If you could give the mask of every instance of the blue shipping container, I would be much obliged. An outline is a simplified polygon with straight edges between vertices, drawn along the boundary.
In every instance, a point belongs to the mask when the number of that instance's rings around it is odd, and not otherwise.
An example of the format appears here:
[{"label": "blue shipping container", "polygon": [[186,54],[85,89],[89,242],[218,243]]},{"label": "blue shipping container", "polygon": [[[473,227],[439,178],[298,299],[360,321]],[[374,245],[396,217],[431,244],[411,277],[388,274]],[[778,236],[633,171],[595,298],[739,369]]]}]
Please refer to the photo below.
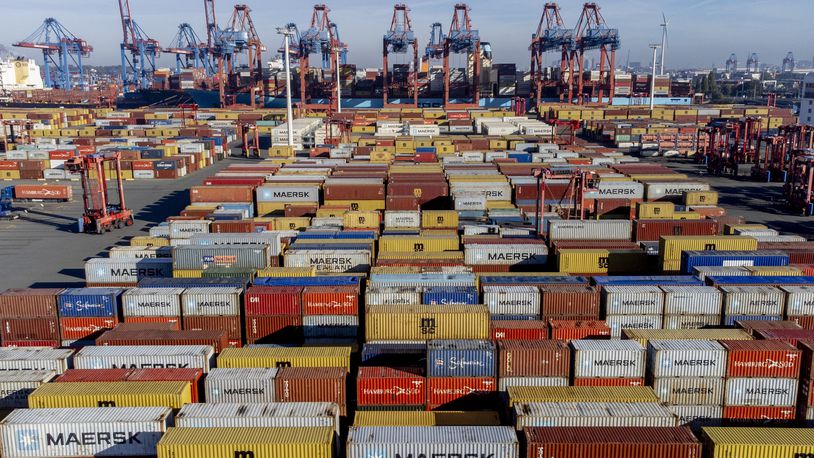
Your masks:
[{"label": "blue shipping container", "polygon": [[352,286],[360,286],[362,278],[358,276],[326,276],[324,277],[258,277],[254,279],[254,284],[260,286]]},{"label": "blue shipping container", "polygon": [[138,287],[145,288],[163,288],[167,287],[178,288],[211,287],[233,287],[244,288],[248,285],[245,281],[235,278],[213,277],[205,278],[148,278],[139,280]]},{"label": "blue shipping container", "polygon": [[689,275],[677,275],[675,276],[599,276],[593,277],[594,284],[598,286],[637,286],[641,285],[676,286],[694,286],[703,285],[703,282],[696,277]]},{"label": "blue shipping container", "polygon": [[427,343],[427,376],[432,377],[495,377],[495,347],[492,342],[483,340],[434,340]]},{"label": "blue shipping container", "polygon": [[464,287],[431,286],[424,291],[422,299],[424,304],[432,305],[445,304],[479,304],[478,288],[474,286]]},{"label": "blue shipping container", "polygon": [[118,299],[123,290],[118,288],[71,288],[63,291],[57,298],[59,313],[60,317],[108,317],[117,316],[118,306]]},{"label": "blue shipping container", "polygon": [[814,285],[814,276],[710,276],[705,278],[708,284],[713,286],[736,285],[764,285],[768,286],[797,285]]},{"label": "blue shipping container", "polygon": [[770,250],[760,251],[710,251],[686,251],[682,253],[681,270],[684,273],[691,274],[694,267],[709,266],[789,266],[789,255],[783,252]]},{"label": "blue shipping container", "polygon": [[482,275],[480,278],[481,285],[556,285],[560,284],[575,285],[588,285],[588,278],[579,276],[494,276]]},{"label": "blue shipping container", "polygon": [[377,366],[406,367],[419,365],[425,366],[427,351],[427,346],[425,342],[377,342],[373,343],[364,343],[361,353],[361,362],[367,366]]}]

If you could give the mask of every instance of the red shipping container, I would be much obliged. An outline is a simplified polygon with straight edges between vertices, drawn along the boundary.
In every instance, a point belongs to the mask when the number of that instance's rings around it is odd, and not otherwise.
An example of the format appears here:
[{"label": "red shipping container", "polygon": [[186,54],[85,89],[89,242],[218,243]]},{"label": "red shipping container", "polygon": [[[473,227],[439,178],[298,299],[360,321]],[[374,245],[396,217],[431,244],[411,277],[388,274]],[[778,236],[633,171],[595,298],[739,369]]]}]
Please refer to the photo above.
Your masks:
[{"label": "red shipping container", "polygon": [[19,165],[17,161],[9,160],[0,160],[0,170],[19,170]]},{"label": "red shipping container", "polygon": [[43,341],[55,341],[60,339],[58,320],[56,317],[45,318],[4,318],[2,321],[2,341]]},{"label": "red shipping container", "polygon": [[324,200],[382,200],[385,196],[385,187],[383,183],[342,183],[337,180],[323,186]]},{"label": "red shipping container", "polygon": [[116,317],[85,317],[81,318],[60,318],[61,340],[76,340],[93,339],[101,335],[102,333],[111,329],[119,322]]},{"label": "red shipping container", "polygon": [[418,182],[416,183],[390,183],[387,187],[387,197],[413,197],[418,198],[421,205],[428,203],[436,199],[448,197],[449,193],[449,188],[447,182]]},{"label": "red shipping container", "polygon": [[57,340],[29,340],[17,341],[12,340],[8,341],[3,341],[2,344],[3,347],[45,347],[52,348],[61,347],[62,345],[61,341]]},{"label": "red shipping container", "polygon": [[802,351],[801,372],[801,377],[804,379],[810,379],[814,380],[814,340],[798,341],[797,347]]},{"label": "red shipping container", "polygon": [[182,327],[184,330],[201,331],[226,331],[227,346],[232,347],[240,347],[242,343],[241,322],[240,316],[184,316],[182,319]]},{"label": "red shipping container", "polygon": [[276,398],[277,402],[334,402],[340,407],[340,415],[347,416],[346,372],[344,368],[325,367],[319,368],[287,368],[280,368],[274,381]]},{"label": "red shipping container", "polygon": [[724,406],[723,413],[723,418],[731,420],[758,420],[762,422],[769,420],[795,420],[796,408],[791,406],[786,407],[770,406]]},{"label": "red shipping container", "polygon": [[291,205],[289,204],[285,206],[284,213],[285,217],[314,217],[318,209],[318,205]]},{"label": "red shipping container", "polygon": [[153,161],[145,160],[136,160],[131,162],[132,170],[137,171],[149,170],[153,170]]},{"label": "red shipping container", "polygon": [[250,221],[213,221],[210,225],[210,233],[249,233],[254,232],[254,224]]},{"label": "red shipping container", "polygon": [[644,386],[645,382],[643,378],[574,378],[574,386],[596,386],[605,387],[628,386]]},{"label": "red shipping container", "polygon": [[583,319],[598,319],[600,310],[600,298],[599,291],[592,287],[565,285],[559,285],[557,286],[544,286],[540,288],[541,296],[541,307],[543,320],[555,317],[559,318],[566,317],[577,317]]},{"label": "red shipping container", "polygon": [[71,200],[73,194],[72,189],[69,185],[14,185],[14,195],[15,199],[33,199],[56,200]]},{"label": "red shipping container", "polygon": [[766,320],[737,320],[736,325],[748,332],[753,336],[757,335],[758,330],[789,329],[802,329],[802,327],[796,322],[792,320],[782,320],[778,321]]},{"label": "red shipping container", "polygon": [[472,410],[490,407],[495,400],[495,396],[497,392],[497,382],[495,378],[489,377],[460,377],[454,378],[444,377],[442,378],[428,378],[427,397],[427,407],[431,410]]},{"label": "red shipping container", "polygon": [[492,340],[543,340],[548,339],[549,332],[547,323],[539,320],[493,320],[491,323],[491,330]]},{"label": "red shipping container", "polygon": [[712,220],[636,220],[634,227],[634,240],[639,241],[658,241],[660,236],[708,236],[717,235],[719,230],[718,223]]},{"label": "red shipping container", "polygon": [[388,196],[385,201],[385,210],[390,211],[415,211],[420,210],[420,202],[419,198],[412,196]]},{"label": "red shipping container", "polygon": [[203,370],[198,368],[148,368],[142,369],[117,368],[113,369],[69,369],[57,377],[53,382],[60,383],[91,382],[106,382],[129,381],[135,382],[152,381],[183,381],[191,383],[193,402],[198,402],[200,387],[202,383]]},{"label": "red shipping container", "polygon": [[639,248],[638,244],[630,241],[612,240],[563,240],[559,241],[552,241],[552,247],[555,254],[558,254],[560,249],[571,249],[580,248],[589,249],[593,248],[602,249],[635,249]]},{"label": "red shipping container", "polygon": [[282,287],[252,286],[246,290],[244,299],[246,315],[302,315],[302,287]]},{"label": "red shipping container", "polygon": [[206,203],[229,202],[254,202],[254,188],[251,186],[195,186],[190,189],[190,201],[193,203]]},{"label": "red shipping container", "polygon": [[785,342],[777,340],[745,340],[741,341],[723,341],[719,342],[727,349],[727,377],[755,377],[778,378],[798,378],[801,370],[802,351]]},{"label": "red shipping container", "polygon": [[800,384],[800,390],[798,399],[798,403],[803,407],[814,407],[814,379],[803,377]]},{"label": "red shipping container", "polygon": [[303,321],[301,316],[297,315],[250,315],[245,318],[246,322],[245,329],[247,343],[294,343],[302,341],[303,337]]},{"label": "red shipping container", "polygon": [[105,333],[95,341],[97,346],[137,345],[211,345],[217,353],[229,345],[225,330],[183,330],[179,331],[159,329],[143,329],[131,331],[117,329]]},{"label": "red shipping container", "polygon": [[143,323],[147,324],[154,323],[166,324],[170,324],[174,330],[181,330],[181,321],[180,317],[125,317],[124,320],[125,323]]},{"label": "red shipping container", "polygon": [[302,292],[302,305],[303,315],[358,315],[359,312],[358,301],[360,293],[358,287],[305,287]]},{"label": "red shipping container", "polygon": [[568,345],[565,341],[543,340],[507,340],[498,342],[498,377],[569,377],[571,370],[571,353]]},{"label": "red shipping container", "polygon": [[814,340],[814,330],[806,329],[778,329],[774,330],[759,330],[757,331],[759,338],[770,340],[781,340],[787,342],[793,346],[797,345],[798,341],[805,340]]},{"label": "red shipping container", "polygon": [[75,156],[75,152],[71,150],[55,150],[49,152],[49,160],[66,160]]},{"label": "red shipping container", "polygon": [[57,317],[57,296],[63,289],[55,289],[21,288],[19,289],[8,289],[0,294],[0,317]]},{"label": "red shipping container", "polygon": [[359,367],[357,382],[357,402],[359,406],[424,406],[427,398],[426,387],[426,378],[420,374],[420,369],[414,368],[399,369],[386,367]]},{"label": "red shipping container", "polygon": [[702,456],[702,446],[689,427],[526,427],[524,431],[526,442],[527,458],[680,458],[698,458]]},{"label": "red shipping container", "polygon": [[207,186],[249,186],[256,187],[262,185],[266,180],[262,177],[220,177],[216,176],[207,178],[204,180],[203,184]]},{"label": "red shipping container", "polygon": [[605,322],[600,320],[549,320],[550,330],[550,339],[567,340],[590,339],[610,339],[611,331]]}]

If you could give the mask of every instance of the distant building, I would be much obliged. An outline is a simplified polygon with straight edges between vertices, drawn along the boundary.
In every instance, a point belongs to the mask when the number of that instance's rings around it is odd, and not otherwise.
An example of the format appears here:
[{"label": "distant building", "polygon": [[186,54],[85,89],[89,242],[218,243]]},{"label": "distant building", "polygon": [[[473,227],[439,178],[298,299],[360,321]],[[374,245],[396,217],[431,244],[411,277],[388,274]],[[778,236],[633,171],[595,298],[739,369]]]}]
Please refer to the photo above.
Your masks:
[{"label": "distant building", "polygon": [[799,118],[801,123],[807,125],[814,126],[814,72],[810,72],[804,77],[801,90],[801,98]]}]

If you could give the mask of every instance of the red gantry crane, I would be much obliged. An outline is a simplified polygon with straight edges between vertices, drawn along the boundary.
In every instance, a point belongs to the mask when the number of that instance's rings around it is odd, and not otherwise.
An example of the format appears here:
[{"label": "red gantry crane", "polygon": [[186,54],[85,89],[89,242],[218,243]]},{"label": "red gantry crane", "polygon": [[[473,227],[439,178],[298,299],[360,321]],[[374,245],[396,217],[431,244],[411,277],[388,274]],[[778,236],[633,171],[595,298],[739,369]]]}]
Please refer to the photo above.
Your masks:
[{"label": "red gantry crane", "polygon": [[[568,82],[571,77],[569,73],[569,52],[574,48],[574,30],[565,27],[560,14],[560,8],[556,2],[545,4],[543,12],[535,34],[533,34],[530,47],[531,59],[530,74],[535,98],[538,107],[542,100],[543,87],[559,87],[560,99],[562,102],[568,87]],[[543,71],[544,67],[543,54],[552,51],[560,51],[560,74],[558,79],[547,78]]]},{"label": "red gantry crane", "polygon": [[[389,32],[383,36],[382,92],[384,107],[410,106],[418,107],[418,80],[419,62],[418,41],[412,28],[409,13],[409,8],[403,4],[395,4]],[[412,60],[407,63],[394,65],[391,75],[389,58],[390,54],[411,55]],[[400,103],[394,103],[390,101],[397,98]]]},{"label": "red gantry crane", "polygon": [[[577,102],[583,105],[585,96],[584,53],[588,50],[599,50],[600,56],[598,81],[591,81],[591,86],[597,90],[597,99],[601,104],[606,91],[609,96],[609,100],[612,105],[615,83],[615,51],[621,46],[618,29],[609,28],[600,12],[599,6],[595,3],[585,3],[574,32],[575,42],[575,49],[571,51],[571,56],[569,66],[569,75],[573,75],[569,80],[568,100],[570,104],[574,99],[574,85],[576,79],[577,89]],[[577,65],[576,74],[573,66]]]},{"label": "red gantry crane", "polygon": [[[310,27],[299,36],[297,58],[300,76],[300,96],[302,107],[306,109],[329,110],[336,110],[340,99],[336,96],[340,82],[340,66],[346,58],[347,52],[347,45],[341,41],[338,35],[338,27],[329,18],[330,9],[324,4],[316,4],[313,9]],[[312,69],[310,55],[319,53],[322,57],[322,67]],[[327,99],[327,104],[325,101],[315,102],[314,98]],[[328,70],[328,75],[324,75],[324,70]]]},{"label": "red gantry crane", "polygon": [[[445,38],[443,51],[444,73],[444,105],[447,109],[479,107],[480,93],[479,89],[481,68],[481,42],[478,30],[473,29],[469,13],[470,9],[468,5],[461,3],[455,5],[453,16],[449,31]],[[464,82],[451,81],[450,54],[465,54],[467,66],[464,70]],[[464,88],[462,99],[469,99],[469,102],[461,102],[451,103],[451,92]],[[471,65],[471,75],[468,69]],[[472,78],[467,83],[466,78]]]},{"label": "red gantry crane", "polygon": [[[114,228],[133,225],[133,212],[126,207],[122,178],[120,152],[106,154],[97,154],[75,157],[65,162],[66,169],[73,172],[80,173],[83,192],[84,211],[82,216],[79,220],[79,231],[83,232],[101,234]],[[114,178],[107,175],[111,172],[104,167],[106,162],[112,163],[112,169],[115,173],[115,180],[118,202],[111,201],[112,193],[109,189],[108,180]]]}]

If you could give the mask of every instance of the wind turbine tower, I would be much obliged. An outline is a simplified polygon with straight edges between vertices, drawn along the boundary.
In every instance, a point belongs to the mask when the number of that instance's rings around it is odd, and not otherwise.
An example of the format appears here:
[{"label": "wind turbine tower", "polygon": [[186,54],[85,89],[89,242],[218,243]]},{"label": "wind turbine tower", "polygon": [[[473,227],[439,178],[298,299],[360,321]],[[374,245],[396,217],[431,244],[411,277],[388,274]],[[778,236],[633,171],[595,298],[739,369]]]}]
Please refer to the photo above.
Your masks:
[{"label": "wind turbine tower", "polygon": [[664,76],[665,64],[665,59],[667,46],[667,42],[668,28],[669,22],[664,13],[662,12],[663,21],[661,24],[662,30],[661,53],[660,66],[660,70],[659,74]]}]

